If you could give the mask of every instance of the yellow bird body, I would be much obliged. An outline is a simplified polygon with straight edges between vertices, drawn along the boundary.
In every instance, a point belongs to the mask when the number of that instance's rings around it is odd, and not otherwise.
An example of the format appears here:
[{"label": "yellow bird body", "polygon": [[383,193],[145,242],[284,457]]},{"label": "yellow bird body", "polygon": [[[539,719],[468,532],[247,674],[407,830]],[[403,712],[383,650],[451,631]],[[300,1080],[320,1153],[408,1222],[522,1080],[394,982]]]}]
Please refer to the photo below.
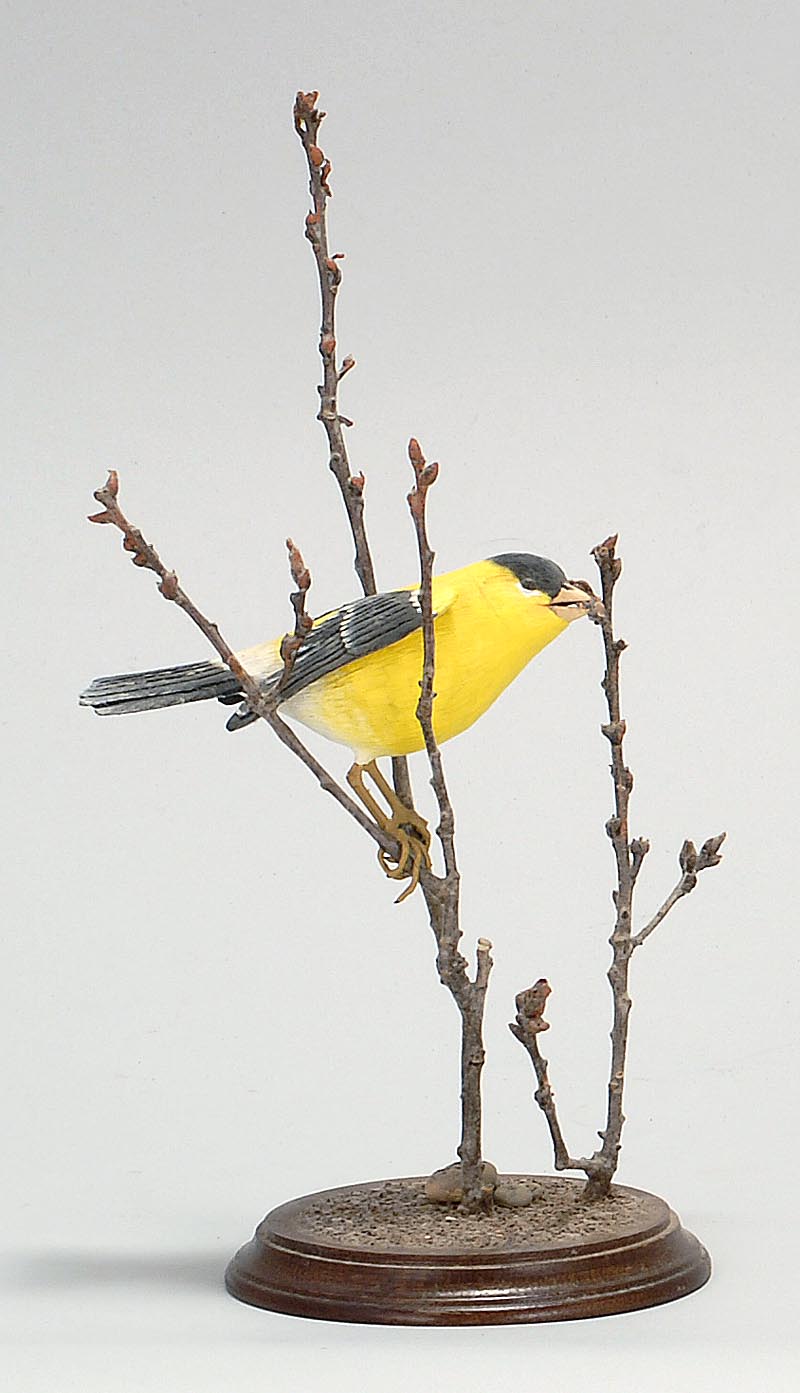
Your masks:
[{"label": "yellow bird body", "polygon": [[[522,589],[515,574],[487,560],[433,578],[432,593],[435,637],[434,730],[438,743],[445,742],[474,724],[534,656],[566,629],[568,622],[551,609],[549,596],[542,595],[542,604]],[[423,662],[423,636],[420,628],[395,643],[342,666],[284,702],[284,713],[324,736],[353,750],[356,762],[363,764],[381,756],[410,754],[425,747],[416,713]],[[238,654],[246,670],[250,661],[263,671],[265,657],[273,670],[280,665],[278,642]]]},{"label": "yellow bird body", "polygon": [[[422,619],[418,585],[357,599],[317,619],[297,652],[290,673],[284,675],[279,638],[244,650],[237,655],[246,671],[274,693],[281,712],[352,751],[356,765],[366,765],[378,757],[406,755],[425,747],[416,713],[423,665]],[[541,557],[511,552],[434,577],[432,589],[435,640],[434,731],[439,744],[472,726],[535,655],[592,606],[586,590],[567,580],[560,566]],[[166,669],[96,679],[79,699],[100,714],[121,714],[216,698],[233,705],[243,697],[236,678],[223,664],[205,661]],[[234,731],[256,719],[244,703],[226,723]]]}]

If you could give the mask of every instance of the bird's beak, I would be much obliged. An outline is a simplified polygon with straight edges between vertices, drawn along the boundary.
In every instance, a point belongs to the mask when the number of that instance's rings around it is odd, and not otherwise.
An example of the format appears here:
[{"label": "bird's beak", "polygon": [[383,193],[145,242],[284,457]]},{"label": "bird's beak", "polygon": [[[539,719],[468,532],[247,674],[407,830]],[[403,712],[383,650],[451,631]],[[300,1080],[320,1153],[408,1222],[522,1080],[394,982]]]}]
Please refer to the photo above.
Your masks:
[{"label": "bird's beak", "polygon": [[569,622],[591,613],[593,616],[602,617],[604,613],[602,602],[592,591],[587,582],[570,581],[564,585],[550,603],[550,607],[562,620]]}]

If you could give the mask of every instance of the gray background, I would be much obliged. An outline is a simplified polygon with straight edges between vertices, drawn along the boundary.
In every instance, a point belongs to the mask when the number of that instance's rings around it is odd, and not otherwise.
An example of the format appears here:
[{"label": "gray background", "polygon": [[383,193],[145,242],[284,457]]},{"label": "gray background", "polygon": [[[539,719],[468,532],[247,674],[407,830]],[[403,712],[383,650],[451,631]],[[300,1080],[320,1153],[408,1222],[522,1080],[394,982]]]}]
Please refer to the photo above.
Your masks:
[{"label": "gray background", "polygon": [[[3,1354],[14,1390],[501,1389],[524,1378],[568,1392],[593,1383],[622,1390],[788,1388],[797,1332],[789,1270],[795,1191],[794,719],[798,300],[797,6],[765,3],[298,4],[78,4],[8,6],[10,164],[3,259],[10,338],[6,611],[4,1048],[4,1227],[10,1251]],[[318,612],[355,593],[348,540],[316,420],[318,306],[313,262],[302,232],[307,183],[290,107],[297,86],[321,88],[333,168],[332,247],[346,252],[338,342],[360,362],[342,390],[354,466],[368,475],[369,526],[384,585],[414,580],[405,441],[413,431],[443,468],[430,511],[440,570],[508,548],[538,551],[591,578],[590,546],[618,528],[626,569],[619,595],[635,829],[653,839],[639,904],[649,914],[673,883],[680,840],[728,829],[727,857],[636,958],[624,1181],[664,1193],[713,1251],[717,1274],[701,1296],[652,1312],[572,1327],[464,1332],[342,1329],[253,1312],[226,1299],[218,1284],[227,1257],[271,1205],[317,1187],[431,1169],[452,1159],[458,1117],[456,1012],[436,980],[422,900],[395,909],[366,842],[265,729],[228,737],[216,705],[102,723],[76,707],[76,692],[94,675],[204,657],[203,640],[120,555],[117,536],[83,522],[108,466],[120,469],[123,503],[235,646],[280,633],[288,621],[283,537],[291,531],[307,552]],[[515,992],[545,973],[554,985],[547,1048],[570,1145],[590,1149],[602,1118],[607,1052],[611,853],[602,828],[610,808],[596,632],[578,624],[525,673],[476,729],[446,748],[463,871],[466,944],[487,933],[497,950],[487,1015],[486,1151],[502,1169],[550,1168],[526,1058],[507,1030]],[[329,745],[324,756],[343,774],[347,754]]]}]

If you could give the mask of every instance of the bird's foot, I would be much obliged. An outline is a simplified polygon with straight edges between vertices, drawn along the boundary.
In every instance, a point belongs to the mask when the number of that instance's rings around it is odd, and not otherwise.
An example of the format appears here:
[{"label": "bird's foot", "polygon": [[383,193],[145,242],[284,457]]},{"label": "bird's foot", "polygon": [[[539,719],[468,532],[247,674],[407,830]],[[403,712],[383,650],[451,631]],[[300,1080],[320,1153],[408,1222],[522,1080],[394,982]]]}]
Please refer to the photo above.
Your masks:
[{"label": "bird's foot", "polygon": [[[416,810],[405,805],[382,774],[376,761],[372,760],[366,765],[353,764],[347,775],[348,784],[381,829],[398,844],[397,854],[390,854],[381,846],[378,851],[378,861],[387,876],[392,879],[409,879],[410,883],[397,898],[396,903],[400,903],[411,895],[418,884],[421,871],[431,867],[429,848],[431,839],[427,823]],[[364,784],[364,774],[369,774],[371,780],[390,808],[388,815]]]}]

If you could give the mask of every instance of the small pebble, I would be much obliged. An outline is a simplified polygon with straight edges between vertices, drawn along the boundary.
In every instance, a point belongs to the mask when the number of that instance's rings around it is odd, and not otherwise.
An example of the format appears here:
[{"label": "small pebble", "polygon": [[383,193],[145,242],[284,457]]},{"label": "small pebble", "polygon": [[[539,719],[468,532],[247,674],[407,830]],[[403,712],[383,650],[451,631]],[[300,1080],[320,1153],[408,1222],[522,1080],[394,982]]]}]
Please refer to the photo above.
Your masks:
[{"label": "small pebble", "polygon": [[[494,1191],[494,1200],[499,1206],[509,1208],[520,1208],[529,1206],[537,1196],[535,1191],[531,1186],[521,1183],[508,1181],[497,1185]],[[542,1190],[539,1186],[539,1195]]]},{"label": "small pebble", "polygon": [[[457,1162],[434,1172],[427,1180],[425,1187],[426,1198],[431,1202],[443,1204],[460,1202],[463,1194],[461,1183],[461,1163]],[[497,1181],[497,1169],[491,1162],[483,1162],[483,1182],[485,1187],[493,1189]]]}]

